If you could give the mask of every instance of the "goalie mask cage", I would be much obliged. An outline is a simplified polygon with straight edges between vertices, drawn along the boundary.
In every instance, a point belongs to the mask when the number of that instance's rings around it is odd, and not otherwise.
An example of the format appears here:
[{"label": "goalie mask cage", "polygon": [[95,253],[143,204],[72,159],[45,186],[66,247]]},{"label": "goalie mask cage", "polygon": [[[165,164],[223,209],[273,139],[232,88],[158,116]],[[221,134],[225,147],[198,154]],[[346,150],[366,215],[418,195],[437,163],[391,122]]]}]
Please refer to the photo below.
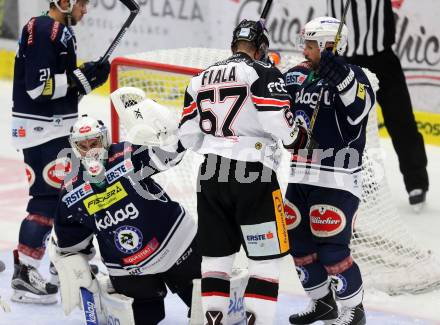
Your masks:
[{"label": "goalie mask cage", "polygon": [[[354,227],[351,248],[353,257],[360,266],[366,289],[373,288],[392,294],[425,292],[440,287],[440,263],[430,250],[419,246],[399,216],[393,204],[383,164],[384,153],[380,148],[375,108],[370,114],[367,130],[367,141],[363,165],[363,195]],[[160,50],[114,58],[112,63],[110,81],[112,92],[120,87],[129,86],[143,89],[148,97],[155,100],[161,104],[174,109],[179,116],[183,106],[184,92],[191,77],[210,65],[230,56],[230,51],[204,48],[186,48],[184,49]],[[154,177],[164,188],[173,199],[181,203],[196,218],[197,171],[203,157],[199,155],[189,151],[179,165]],[[124,126],[120,126],[116,112],[112,107],[112,141],[124,140]],[[286,189],[289,157],[286,151],[277,173],[282,189]],[[283,71],[301,61],[301,57],[284,55],[278,68]]]}]

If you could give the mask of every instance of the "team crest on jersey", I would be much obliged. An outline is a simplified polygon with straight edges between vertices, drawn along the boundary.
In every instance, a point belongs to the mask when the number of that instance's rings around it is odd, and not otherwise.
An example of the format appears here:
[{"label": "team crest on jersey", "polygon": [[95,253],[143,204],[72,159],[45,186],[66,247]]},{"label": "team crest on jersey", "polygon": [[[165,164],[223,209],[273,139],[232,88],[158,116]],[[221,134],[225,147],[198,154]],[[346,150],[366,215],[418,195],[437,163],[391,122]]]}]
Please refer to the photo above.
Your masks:
[{"label": "team crest on jersey", "polygon": [[296,206],[286,199],[285,200],[284,210],[287,228],[289,230],[291,230],[295,228],[300,224],[301,220],[301,215],[299,210]]},{"label": "team crest on jersey", "polygon": [[62,201],[68,206],[66,207],[70,207],[93,192],[93,191],[92,187],[90,183],[86,182],[87,183],[84,183],[80,186],[67,193],[67,194],[62,197]]},{"label": "team crest on jersey", "polygon": [[60,189],[65,176],[71,171],[71,160],[66,157],[64,158],[60,158],[50,162],[44,167],[43,172],[43,177],[46,183],[53,187]]},{"label": "team crest on jersey", "polygon": [[300,110],[295,112],[295,123],[300,126],[302,126],[307,129],[310,127],[310,120],[308,116],[305,111]]},{"label": "team crest on jersey", "polygon": [[33,169],[27,164],[25,164],[25,169],[26,177],[30,188],[34,183],[35,181],[35,173]]},{"label": "team crest on jersey", "polygon": [[116,246],[118,250],[126,254],[132,254],[138,251],[142,247],[142,243],[143,237],[142,232],[138,228],[126,225],[120,227],[115,231],[114,240]]},{"label": "team crest on jersey", "polygon": [[314,235],[318,237],[329,237],[334,236],[338,234],[343,231],[346,225],[346,217],[342,210],[336,207],[329,205],[313,205],[310,210],[310,224],[311,230]]},{"label": "team crest on jersey", "polygon": [[108,183],[111,184],[120,178],[127,174],[134,169],[132,161],[130,159],[126,159],[113,167],[105,173],[105,176]]}]

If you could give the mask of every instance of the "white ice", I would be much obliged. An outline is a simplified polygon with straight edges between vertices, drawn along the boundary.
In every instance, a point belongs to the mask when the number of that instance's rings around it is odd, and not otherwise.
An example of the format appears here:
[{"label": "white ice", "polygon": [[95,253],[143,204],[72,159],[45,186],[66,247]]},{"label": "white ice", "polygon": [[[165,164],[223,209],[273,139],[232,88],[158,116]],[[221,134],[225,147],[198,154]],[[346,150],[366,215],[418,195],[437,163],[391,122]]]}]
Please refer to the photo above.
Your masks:
[{"label": "white ice", "polygon": [[[26,305],[11,303],[9,299],[11,295],[10,282],[12,274],[12,250],[17,244],[19,227],[22,219],[25,215],[27,188],[21,154],[15,151],[10,144],[10,118],[12,86],[10,82],[0,81],[0,227],[0,259],[6,263],[6,271],[0,274],[0,296],[11,304],[12,312],[7,314],[0,311],[0,325],[23,325],[27,324],[56,325],[76,325],[83,324],[81,312],[77,310],[67,317],[63,315],[60,304],[49,306]],[[384,138],[381,143],[387,152],[386,167],[388,181],[391,189],[392,197],[387,199],[392,200],[400,213],[403,223],[413,231],[413,235],[425,246],[440,255],[440,211],[440,147],[427,145],[429,163],[428,167],[431,183],[426,206],[422,213],[414,215],[407,201],[407,197],[398,167],[397,160],[390,141]],[[418,295],[389,296],[382,292],[366,290],[364,303],[367,311],[367,324],[440,324],[440,290]],[[307,304],[307,300],[298,281],[290,260],[286,258],[283,266],[281,282],[281,293],[278,305],[277,325],[288,324],[288,315],[301,309]],[[98,96],[90,95],[81,100],[80,111],[109,122],[109,99]],[[187,324],[185,307],[176,296],[169,294],[166,300],[166,319],[160,324],[175,325]],[[47,259],[42,268],[47,275]]]}]

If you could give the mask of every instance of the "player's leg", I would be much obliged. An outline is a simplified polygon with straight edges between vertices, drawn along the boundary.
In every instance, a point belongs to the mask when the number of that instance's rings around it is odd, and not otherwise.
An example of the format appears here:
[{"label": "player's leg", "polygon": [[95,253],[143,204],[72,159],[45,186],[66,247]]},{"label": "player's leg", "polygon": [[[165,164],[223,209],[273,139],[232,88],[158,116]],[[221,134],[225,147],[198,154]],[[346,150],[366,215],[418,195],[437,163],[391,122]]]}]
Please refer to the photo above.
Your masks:
[{"label": "player's leg", "polygon": [[227,320],[230,292],[230,280],[235,253],[239,251],[241,240],[240,230],[233,220],[234,213],[227,186],[228,182],[220,182],[222,166],[227,166],[230,161],[215,155],[207,155],[200,168],[198,181],[200,185],[200,189],[197,194],[198,226],[198,246],[202,255],[202,277],[201,282],[202,306],[205,324],[213,325],[228,324]]},{"label": "player's leg", "polygon": [[[193,288],[193,279],[201,279],[201,264],[202,258],[197,247],[196,239],[195,239],[188,248],[170,269],[162,274],[164,280],[171,292],[176,293],[189,308],[191,309]],[[187,314],[190,315],[190,310]]]},{"label": "player's leg", "polygon": [[165,318],[164,300],[167,293],[166,287],[160,275],[144,275],[140,276],[122,276],[118,277],[114,276],[110,276],[111,282],[116,292],[132,298],[134,299],[132,306],[135,323],[137,325],[156,325]]},{"label": "player's leg", "polygon": [[58,194],[64,174],[71,167],[66,160],[57,160],[58,153],[63,149],[70,147],[66,137],[50,141],[41,145],[22,150],[30,187],[29,192],[30,198],[27,208],[28,215],[22,222],[19,232],[19,241],[16,255],[14,259],[15,264],[12,286],[15,291],[12,300],[20,302],[51,303],[56,302],[57,287],[46,281],[39,273],[37,269],[45,252],[46,241],[52,228],[54,214],[58,199]]},{"label": "player's leg", "polygon": [[[240,226],[242,234],[243,245],[249,259],[249,280],[244,295],[245,304],[248,315],[248,324],[263,325],[269,325],[275,322],[276,305],[278,297],[280,266],[280,259],[289,253],[289,243],[284,215],[282,194],[274,172],[260,163],[254,162],[235,162],[233,170],[236,174],[235,180],[230,181],[230,192],[235,201],[237,222]],[[253,181],[249,183],[237,174],[244,171],[244,178],[261,175]]]},{"label": "player's leg", "polygon": [[293,184],[289,184],[285,196],[285,213],[291,247],[291,252],[300,281],[306,293],[311,300],[310,305],[305,310],[290,316],[289,321],[293,324],[309,324],[318,320],[331,321],[335,320],[338,316],[338,308],[331,289],[328,275],[324,266],[318,259],[318,248],[314,241],[310,228],[309,207],[308,198],[314,187],[307,185]]},{"label": "player's leg", "polygon": [[310,227],[318,249],[318,259],[324,266],[328,274],[336,283],[335,288],[337,300],[340,302],[341,310],[336,324],[343,323],[349,325],[358,325],[365,324],[365,314],[362,303],[363,295],[363,290],[362,277],[358,266],[352,257],[349,246],[352,234],[352,229],[353,221],[359,205],[359,198],[348,192],[334,189],[324,188],[319,188],[310,194]]}]

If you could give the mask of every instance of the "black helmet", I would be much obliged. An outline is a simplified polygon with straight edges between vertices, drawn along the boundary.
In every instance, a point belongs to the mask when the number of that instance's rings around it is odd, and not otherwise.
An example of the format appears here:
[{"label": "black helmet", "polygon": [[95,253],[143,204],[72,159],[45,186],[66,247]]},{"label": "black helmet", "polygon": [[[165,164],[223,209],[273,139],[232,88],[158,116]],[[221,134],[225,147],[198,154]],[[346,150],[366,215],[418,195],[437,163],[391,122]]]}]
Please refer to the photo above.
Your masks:
[{"label": "black helmet", "polygon": [[234,30],[233,34],[233,38],[231,44],[231,49],[235,46],[237,42],[241,40],[251,42],[252,42],[258,50],[263,42],[267,44],[267,48],[269,45],[269,41],[266,28],[259,22],[243,19]]}]

